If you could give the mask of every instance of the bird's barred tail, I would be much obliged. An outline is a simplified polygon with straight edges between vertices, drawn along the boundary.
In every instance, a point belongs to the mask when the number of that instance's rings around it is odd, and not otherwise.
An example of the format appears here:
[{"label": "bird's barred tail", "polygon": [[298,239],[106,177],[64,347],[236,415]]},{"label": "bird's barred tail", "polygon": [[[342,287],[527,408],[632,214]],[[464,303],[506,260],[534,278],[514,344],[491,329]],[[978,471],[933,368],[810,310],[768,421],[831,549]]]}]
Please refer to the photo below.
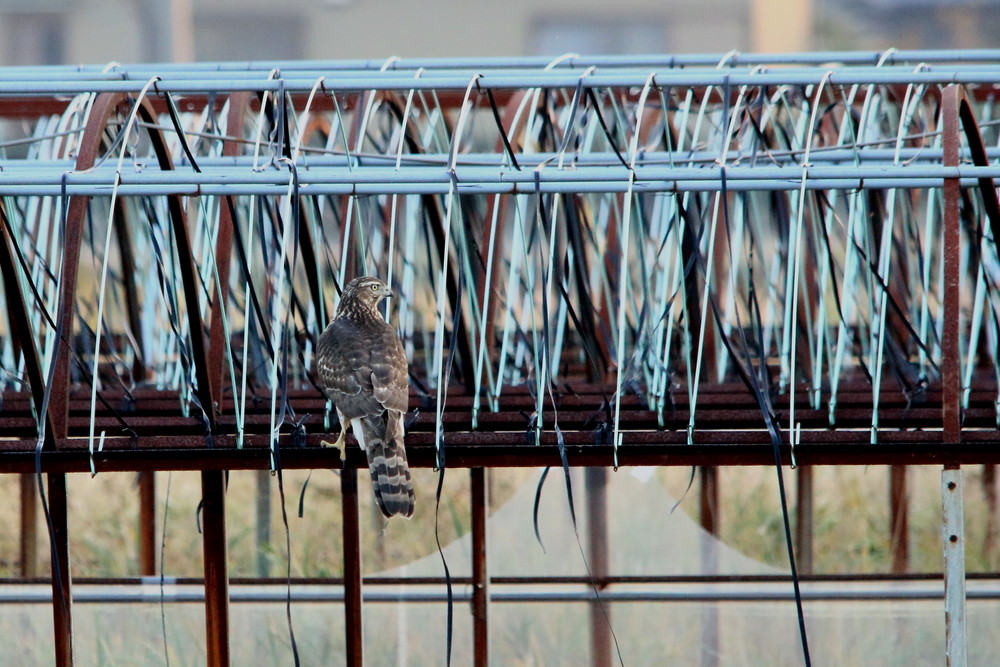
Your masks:
[{"label": "bird's barred tail", "polygon": [[[397,514],[408,518],[412,516],[415,503],[415,496],[412,485],[401,428],[396,430],[391,422],[384,435],[377,433],[377,429],[366,429],[365,445],[376,503],[384,516],[391,517]],[[392,437],[395,431],[396,437]]]}]

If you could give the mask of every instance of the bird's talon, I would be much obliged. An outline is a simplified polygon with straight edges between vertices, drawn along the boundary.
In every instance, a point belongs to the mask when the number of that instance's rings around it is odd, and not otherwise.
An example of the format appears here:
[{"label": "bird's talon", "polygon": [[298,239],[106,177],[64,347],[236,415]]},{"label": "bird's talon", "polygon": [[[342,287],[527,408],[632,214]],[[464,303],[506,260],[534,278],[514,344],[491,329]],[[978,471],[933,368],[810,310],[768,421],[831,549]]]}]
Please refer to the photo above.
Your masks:
[{"label": "bird's talon", "polygon": [[323,439],[320,443],[321,447],[337,448],[339,459],[343,460],[346,440],[346,432],[342,430],[339,436],[335,442],[330,442]]}]

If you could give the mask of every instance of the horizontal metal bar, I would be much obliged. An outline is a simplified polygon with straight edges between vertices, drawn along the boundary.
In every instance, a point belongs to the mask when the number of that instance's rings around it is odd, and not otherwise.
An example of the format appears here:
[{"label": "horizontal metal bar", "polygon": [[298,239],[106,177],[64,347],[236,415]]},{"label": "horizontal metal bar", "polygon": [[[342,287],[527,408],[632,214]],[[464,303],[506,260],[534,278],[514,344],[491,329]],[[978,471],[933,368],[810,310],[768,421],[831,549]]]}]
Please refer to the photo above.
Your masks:
[{"label": "horizontal metal bar", "polygon": [[[458,183],[453,190],[461,195],[522,194],[550,193],[579,194],[681,192],[716,192],[721,190],[721,180],[687,181],[669,180],[637,181],[630,186],[628,180],[581,182],[549,181],[543,179],[538,185],[526,183]],[[288,193],[288,185],[256,184],[211,184],[203,186],[179,183],[174,185],[123,185],[118,188],[118,196],[165,196],[175,194],[185,196],[282,196]],[[414,194],[446,195],[453,191],[451,184],[444,182],[410,183],[367,183],[345,184],[316,183],[302,186],[297,194],[309,196],[324,196]],[[841,178],[837,179],[810,179],[805,182],[806,190],[857,190],[922,189],[941,188],[944,179],[910,179],[906,178],[868,179]],[[0,181],[0,196],[72,196],[111,197],[113,190],[111,185],[74,185],[63,189],[54,185],[6,185]],[[798,191],[802,186],[801,180],[791,177],[784,180],[726,180],[726,189],[731,192]],[[977,186],[977,179],[964,178],[959,181],[963,188]]]},{"label": "horizontal metal bar", "polygon": [[[974,433],[963,433],[963,443],[920,442],[910,433],[907,439],[890,437],[892,432],[881,433],[879,444],[869,444],[869,432],[838,433],[823,443],[799,443],[794,450],[797,465],[927,465],[1000,463],[1000,444],[996,432],[985,433],[981,441],[971,437]],[[227,447],[205,448],[202,438],[193,439],[198,446],[172,449],[161,448],[95,452],[92,458],[83,446],[77,451],[42,452],[38,460],[42,471],[90,472],[92,463],[98,473],[149,470],[264,470],[272,467],[266,436],[246,436],[254,445],[235,450],[233,437],[216,437],[216,443],[227,443]],[[701,435],[714,443],[630,444],[631,439],[653,440],[655,434],[624,432],[625,443],[617,448],[617,463],[622,466],[765,466],[774,464],[774,451],[769,443],[732,444],[724,439],[736,440],[737,435],[711,432]],[[526,444],[524,433],[469,435],[461,445],[454,436],[446,437],[447,464],[452,468],[483,467],[541,467],[561,465],[560,449],[553,438],[539,446]],[[280,457],[284,469],[312,469],[367,468],[367,461],[359,447],[349,444],[343,465],[334,449],[314,446],[291,446],[291,437],[282,435]],[[571,441],[594,437],[588,433],[563,434],[568,466],[612,466],[616,454],[610,445],[576,444]],[[37,469],[34,452],[7,450],[0,452],[0,472],[29,472]],[[431,436],[426,443],[406,442],[411,467],[435,468],[437,453]],[[790,448],[786,444],[779,447],[783,463],[791,464]],[[478,441],[497,441],[502,434],[508,444],[469,444]],[[313,442],[323,436],[309,436]],[[520,440],[521,444],[509,444],[511,440]]]},{"label": "horizontal metal bar", "polygon": [[945,84],[954,79],[961,83],[989,83],[989,76],[1000,72],[1000,63],[994,59],[960,65],[926,65],[918,70],[909,65],[860,66],[852,65],[782,67],[778,70],[761,67],[672,67],[658,62],[647,65],[607,66],[590,72],[553,68],[476,67],[467,63],[457,68],[418,71],[413,69],[363,69],[329,66],[217,71],[157,66],[145,66],[117,72],[68,72],[56,69],[14,70],[0,67],[0,91],[18,94],[57,93],[72,89],[78,92],[137,92],[153,78],[158,91],[207,92],[209,87],[255,90],[283,90],[287,92],[309,92],[320,80],[327,91],[379,89],[406,90],[443,89],[464,90],[473,77],[479,78],[481,87],[506,89],[547,87],[572,88],[581,77],[596,87],[631,87],[644,85],[650,74],[654,75],[658,86],[697,87],[732,85],[808,85],[817,83],[829,74],[832,85],[935,83]]},{"label": "horizontal metal bar", "polygon": [[[687,574],[611,575],[598,578],[581,575],[548,575],[490,576],[490,584],[539,586],[590,585],[606,586],[617,585],[774,584],[788,584],[793,580],[789,574]],[[843,573],[803,574],[799,576],[800,581],[834,585],[867,584],[872,583],[876,585],[920,583],[928,585],[941,584],[942,572],[927,571],[902,573]],[[238,586],[286,588],[289,584],[293,586],[343,586],[343,577],[237,577],[230,577],[230,584]],[[472,584],[472,576],[453,576],[449,579],[442,576],[393,576],[371,575],[363,578],[364,586],[443,586],[450,580],[453,585]],[[153,575],[125,577],[78,577],[73,582],[88,586],[161,586],[161,577]],[[0,591],[4,586],[49,585],[51,580],[46,577],[0,578]],[[204,580],[199,577],[164,575],[162,584],[166,586],[203,586]],[[967,572],[967,580],[981,582],[987,586],[1000,576],[1000,572]]]},{"label": "horizontal metal bar", "polygon": [[[715,583],[655,585],[645,584],[640,587],[605,586],[600,592],[600,599],[606,602],[777,602],[792,600],[794,595],[785,582],[757,582],[753,583]],[[872,602],[940,601],[944,596],[941,582],[869,581],[862,583],[802,582],[802,598],[813,601]],[[76,583],[74,587],[74,604],[197,603],[204,601],[204,588],[196,584],[179,585],[167,583],[161,588],[159,584],[131,585],[87,585]],[[334,603],[343,601],[343,585],[308,585],[294,584],[289,587],[273,586],[232,585],[229,599],[234,603],[267,603],[282,604],[289,600],[298,603]],[[492,602],[525,603],[587,602],[598,598],[592,587],[585,585],[492,584],[489,595]],[[391,590],[365,589],[364,602],[399,603],[443,603],[449,599],[443,585],[416,585]],[[42,584],[0,586],[0,605],[51,603],[51,590]],[[970,580],[968,596],[971,600],[1000,601],[1000,581]],[[469,602],[472,592],[466,588],[457,588],[452,595],[455,601]]]},{"label": "horizontal metal bar", "polygon": [[225,79],[244,78],[309,78],[323,75],[366,76],[387,78],[420,76],[428,79],[453,76],[467,72],[493,72],[514,75],[533,72],[548,75],[581,74],[592,67],[599,72],[622,72],[675,71],[694,74],[743,70],[747,72],[766,73],[766,64],[780,65],[782,73],[848,69],[859,72],[934,71],[996,67],[1000,59],[999,50],[934,50],[928,51],[895,51],[890,54],[874,52],[830,52],[751,54],[657,54],[626,56],[586,55],[567,54],[561,57],[414,59],[358,60],[312,60],[179,63],[135,63],[110,66],[92,65],[70,66],[15,66],[0,68],[0,80],[30,80],[34,78],[56,78],[64,80],[131,81],[159,76],[166,80],[175,75]]},{"label": "horizontal metal bar", "polygon": [[[944,155],[940,148],[883,147],[895,143],[895,139],[883,138],[868,145],[848,146],[814,146],[809,154],[811,166],[845,163],[849,166],[898,166],[902,168],[924,164],[940,166]],[[318,152],[305,148],[296,165],[299,170],[348,166],[352,169],[396,169],[397,155],[355,152],[349,155],[340,150],[325,150]],[[516,157],[522,169],[545,165],[554,170],[560,170],[556,164],[550,164],[562,157],[572,164],[570,169],[595,166],[623,168],[616,152],[599,151],[559,153],[555,152],[520,153]],[[689,152],[643,151],[636,163],[644,169],[652,167],[697,169],[699,164],[716,168],[720,155],[719,151],[698,150]],[[767,161],[766,168],[776,169],[778,165],[800,169],[804,149],[775,150],[764,153],[734,148],[727,153],[727,168],[758,169],[763,167],[747,167],[747,161],[755,159]],[[7,159],[0,157],[0,170],[11,173],[52,172],[65,173],[74,171],[76,161],[55,159]],[[260,170],[262,160],[251,155],[232,156],[198,156],[197,163],[203,173],[240,168]],[[403,153],[399,158],[401,168],[422,167],[448,168],[452,156],[446,153],[425,152],[421,153]],[[507,164],[506,156],[495,153],[466,152],[454,157],[458,168],[478,166],[498,169]],[[88,174],[114,173],[116,165],[106,161],[88,170]],[[984,149],[988,160],[1000,159],[1000,148],[989,147]],[[182,154],[175,163],[175,170],[191,169],[191,165]],[[991,168],[962,164],[957,168],[986,170]],[[971,160],[971,153],[966,149],[961,155],[961,160]],[[268,167],[273,171],[287,174],[287,168]],[[153,165],[143,167],[154,173],[162,173]],[[160,127],[163,132],[172,133],[174,128]],[[81,173],[72,173],[71,180],[78,179]],[[965,174],[979,173],[975,171],[961,171]]]},{"label": "horizontal metal bar", "polygon": [[[965,179],[1000,178],[1000,165],[948,167],[939,165],[893,165],[781,167],[754,166],[700,167],[672,167],[637,164],[633,171],[636,184],[657,181],[720,181],[724,177],[729,184],[743,181],[793,183],[797,186],[803,180],[857,180],[936,181],[938,186],[943,179],[961,178]],[[120,193],[133,186],[159,186],[188,185],[202,187],[213,185],[270,185],[288,187],[290,174],[287,169],[250,170],[214,169],[201,171],[144,169],[116,174],[113,170],[74,172],[19,170],[15,164],[4,168],[3,187],[38,185],[60,185],[64,180],[72,193],[78,186],[97,186],[112,187],[118,178]],[[486,186],[503,184],[566,183],[577,184],[628,181],[631,171],[623,166],[574,166],[563,169],[552,166],[535,170],[519,170],[507,167],[457,166],[453,174],[460,184]],[[297,167],[297,181],[304,190],[323,184],[360,186],[366,184],[401,184],[409,187],[421,184],[450,184],[452,177],[451,171],[441,166],[409,166],[397,170],[380,167],[317,167],[304,164]]]},{"label": "horizontal metal bar", "polygon": [[[591,75],[567,74],[564,70],[534,71],[527,73],[490,72],[483,74],[456,74],[449,72],[434,76],[400,76],[398,72],[342,73],[335,70],[308,73],[294,72],[294,76],[270,78],[262,73],[257,79],[230,76],[210,79],[184,78],[160,78],[155,90],[179,94],[241,91],[295,93],[308,93],[320,82],[327,91],[359,92],[373,89],[404,92],[412,90],[465,91],[474,76],[480,88],[499,90],[543,88],[575,88],[579,85],[586,89],[623,88],[643,88],[652,74],[656,87],[689,88],[755,86],[811,86],[823,81],[832,86],[898,85],[993,84],[1000,78],[999,69],[992,66],[980,68],[939,68],[931,71],[902,68],[892,70],[876,68],[860,71],[849,68],[821,68],[793,71],[760,69],[749,72],[720,69],[699,71],[668,69],[604,74],[600,69]],[[0,76],[0,95],[18,96],[59,95],[108,92],[139,93],[154,75],[131,80],[3,80]]]}]

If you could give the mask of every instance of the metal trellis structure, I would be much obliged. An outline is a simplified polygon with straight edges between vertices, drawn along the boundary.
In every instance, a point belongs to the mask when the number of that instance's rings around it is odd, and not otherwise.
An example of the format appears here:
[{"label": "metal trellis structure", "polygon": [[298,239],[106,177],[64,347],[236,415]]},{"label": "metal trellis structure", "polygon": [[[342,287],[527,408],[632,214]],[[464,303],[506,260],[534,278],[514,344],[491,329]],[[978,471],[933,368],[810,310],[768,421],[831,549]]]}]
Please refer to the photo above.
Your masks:
[{"label": "metal trellis structure", "polygon": [[[169,64],[0,69],[0,262],[6,318],[0,318],[0,472],[23,473],[23,506],[33,508],[35,476],[47,478],[57,665],[72,664],[72,581],[68,559],[66,472],[202,470],[207,644],[210,665],[228,663],[228,588],[223,470],[342,467],[347,643],[351,664],[360,664],[362,599],[356,469],[368,466],[356,446],[340,455],[319,445],[337,425],[310,375],[315,343],[347,278],[368,273],[385,278],[399,296],[389,311],[410,356],[412,421],[406,439],[412,466],[472,468],[474,567],[472,580],[477,662],[487,660],[486,478],[489,467],[662,465],[702,467],[704,506],[712,504],[714,466],[796,464],[803,498],[812,465],[892,465],[897,492],[909,464],[942,464],[948,659],[965,664],[962,465],[1000,462],[1000,211],[994,179],[1000,176],[1000,50],[766,55],[602,57]],[[143,548],[144,575],[156,573],[151,536]],[[154,492],[149,474],[142,485],[149,526]],[[897,567],[905,570],[905,540],[894,543]],[[808,560],[808,536],[799,535],[799,554]]]}]

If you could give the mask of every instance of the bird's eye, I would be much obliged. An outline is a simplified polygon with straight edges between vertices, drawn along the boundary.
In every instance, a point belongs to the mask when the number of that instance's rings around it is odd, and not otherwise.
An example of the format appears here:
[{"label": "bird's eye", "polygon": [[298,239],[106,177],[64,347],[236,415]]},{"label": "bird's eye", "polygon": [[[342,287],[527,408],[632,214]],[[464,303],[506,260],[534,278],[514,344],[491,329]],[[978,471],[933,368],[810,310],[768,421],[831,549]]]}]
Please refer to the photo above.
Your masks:
[{"label": "bird's eye", "polygon": [[371,287],[372,291],[377,291],[379,290],[379,286],[376,282],[376,284],[372,284]]}]

